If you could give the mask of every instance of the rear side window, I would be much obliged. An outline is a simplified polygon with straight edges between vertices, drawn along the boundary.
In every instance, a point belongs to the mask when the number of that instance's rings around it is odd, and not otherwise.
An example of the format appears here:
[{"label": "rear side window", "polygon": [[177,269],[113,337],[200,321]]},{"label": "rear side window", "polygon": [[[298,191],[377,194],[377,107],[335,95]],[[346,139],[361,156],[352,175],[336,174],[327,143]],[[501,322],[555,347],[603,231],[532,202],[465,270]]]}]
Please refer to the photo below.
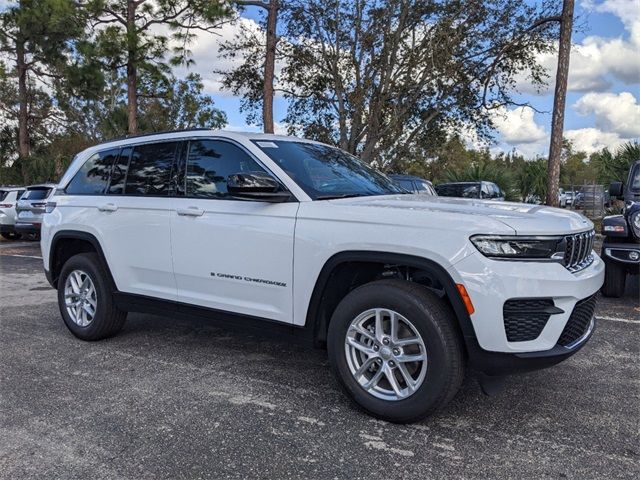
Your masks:
[{"label": "rear side window", "polygon": [[52,190],[51,188],[37,188],[33,189],[27,189],[21,197],[20,200],[43,200],[47,198]]},{"label": "rear side window", "polygon": [[129,161],[130,156],[132,151],[132,147],[126,147],[121,150],[119,158],[114,164],[111,172],[111,176],[108,191],[109,194],[116,195],[120,195],[124,193],[125,184]]},{"label": "rear side window", "polygon": [[118,155],[119,149],[106,150],[108,151],[99,152],[90,157],[72,179],[65,191],[69,194],[82,195],[99,195],[104,194],[109,181],[110,174],[112,166]]},{"label": "rear side window", "polygon": [[135,146],[133,149],[126,178],[125,195],[165,196],[169,195],[172,170],[175,154],[178,142],[167,142]]},{"label": "rear side window", "polygon": [[228,197],[227,188],[227,180],[229,175],[245,172],[259,172],[266,173],[262,167],[245,152],[240,148],[228,142],[212,140],[199,140],[190,142],[187,160],[186,193],[190,197],[213,198],[223,198]]},{"label": "rear side window", "polygon": [[8,191],[4,191],[0,190],[0,201],[2,201],[7,197],[9,192]]}]

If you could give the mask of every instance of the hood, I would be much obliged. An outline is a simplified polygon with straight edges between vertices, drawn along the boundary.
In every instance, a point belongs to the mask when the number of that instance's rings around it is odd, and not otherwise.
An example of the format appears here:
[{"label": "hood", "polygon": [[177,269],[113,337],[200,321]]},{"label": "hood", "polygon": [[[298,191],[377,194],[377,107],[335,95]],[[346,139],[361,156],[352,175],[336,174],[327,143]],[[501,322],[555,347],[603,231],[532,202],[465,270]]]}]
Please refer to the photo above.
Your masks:
[{"label": "hood", "polygon": [[424,195],[394,195],[392,196],[375,196],[330,200],[330,202],[345,206],[364,207],[383,209],[396,209],[420,211],[425,213],[429,212],[472,216],[475,222],[483,216],[502,223],[516,231],[517,235],[556,235],[592,229],[594,224],[585,217],[574,211],[538,205],[509,202],[432,196]]}]

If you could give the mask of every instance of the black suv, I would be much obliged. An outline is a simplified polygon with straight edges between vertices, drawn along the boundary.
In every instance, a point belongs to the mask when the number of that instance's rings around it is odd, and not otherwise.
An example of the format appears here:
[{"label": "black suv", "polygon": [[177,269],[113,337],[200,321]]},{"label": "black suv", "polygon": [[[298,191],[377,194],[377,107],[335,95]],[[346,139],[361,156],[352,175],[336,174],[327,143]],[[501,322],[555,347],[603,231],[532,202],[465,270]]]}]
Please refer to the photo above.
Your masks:
[{"label": "black suv", "polygon": [[619,297],[624,294],[626,278],[627,274],[638,274],[640,270],[640,159],[631,166],[627,183],[615,182],[610,185],[609,193],[611,197],[618,197],[624,200],[624,208],[621,215],[608,216],[603,219],[602,232],[605,236],[601,255],[605,262],[606,267],[604,284],[601,292],[606,296]]}]

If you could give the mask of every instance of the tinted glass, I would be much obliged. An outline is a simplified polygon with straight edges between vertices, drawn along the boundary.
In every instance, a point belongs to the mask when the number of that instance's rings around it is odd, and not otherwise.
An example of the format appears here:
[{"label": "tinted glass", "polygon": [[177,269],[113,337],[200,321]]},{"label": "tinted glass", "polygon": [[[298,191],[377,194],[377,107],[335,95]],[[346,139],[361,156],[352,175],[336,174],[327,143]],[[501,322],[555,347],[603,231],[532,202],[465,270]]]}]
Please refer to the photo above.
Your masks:
[{"label": "tinted glass", "polygon": [[630,189],[634,190],[635,191],[640,190],[640,166],[636,166],[633,173],[632,173],[630,181]]},{"label": "tinted glass", "polygon": [[320,144],[290,141],[253,141],[256,145],[283,169],[312,199],[316,200],[356,196],[367,196],[409,193],[391,179],[381,174],[355,157],[339,149]]},{"label": "tinted glass", "polygon": [[108,194],[119,195],[124,193],[124,189],[129,160],[132,151],[132,147],[126,147],[121,150],[119,158],[113,166],[108,190]]},{"label": "tinted glass", "polygon": [[9,192],[7,191],[0,190],[0,201],[4,200],[7,196]]},{"label": "tinted glass", "polygon": [[113,149],[107,151],[96,153],[88,159],[76,174],[65,190],[67,194],[88,195],[99,195],[104,194],[108,183],[112,166],[118,155],[119,149]]},{"label": "tinted glass", "polygon": [[174,157],[178,142],[167,142],[165,143],[159,143],[135,146],[132,152],[126,179],[125,194],[130,195],[169,196],[171,174]]},{"label": "tinted glass", "polygon": [[436,187],[437,195],[451,197],[476,198],[480,197],[479,196],[479,184],[441,184]]},{"label": "tinted glass", "polygon": [[408,191],[413,192],[414,190],[414,186],[412,181],[410,180],[395,180],[401,187]]},{"label": "tinted glass", "polygon": [[23,195],[20,199],[23,200],[42,200],[47,198],[52,189],[50,188],[38,188],[36,189],[27,189]]},{"label": "tinted glass", "polygon": [[245,172],[259,172],[266,173],[262,167],[245,152],[240,148],[228,142],[213,140],[190,141],[189,151],[187,159],[187,169],[186,188],[187,196],[211,198],[221,198],[228,197],[227,188],[227,178],[233,174]]},{"label": "tinted glass", "polygon": [[422,192],[426,192],[430,193],[430,186],[426,183],[421,181],[417,181],[416,183],[418,191]]}]

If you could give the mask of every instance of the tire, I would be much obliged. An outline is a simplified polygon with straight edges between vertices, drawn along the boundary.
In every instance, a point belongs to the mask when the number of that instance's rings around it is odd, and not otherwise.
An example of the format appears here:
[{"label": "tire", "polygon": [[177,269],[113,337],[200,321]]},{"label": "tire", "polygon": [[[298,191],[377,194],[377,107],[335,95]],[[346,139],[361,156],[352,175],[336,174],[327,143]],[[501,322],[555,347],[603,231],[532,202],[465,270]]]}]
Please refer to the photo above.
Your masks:
[{"label": "tire", "polygon": [[4,239],[9,240],[17,240],[23,237],[21,234],[17,232],[2,232],[0,234]]},{"label": "tire", "polygon": [[[360,408],[380,419],[397,423],[407,423],[417,421],[435,412],[454,398],[464,378],[464,354],[455,316],[448,304],[423,286],[402,280],[381,280],[364,285],[352,291],[340,302],[333,315],[329,325],[327,346],[330,365],[344,391]],[[385,311],[399,314],[398,321],[405,329],[405,333],[411,331],[409,325],[420,336],[426,353],[425,369],[421,370],[422,363],[408,363],[398,362],[401,358],[417,354],[417,350],[407,354],[407,348],[417,349],[418,345],[400,347],[399,352],[386,350],[373,331],[369,329],[369,335],[376,336],[375,342],[366,335],[354,334],[373,348],[378,348],[377,353],[373,353],[363,361],[362,365],[378,355],[387,355],[383,358],[375,358],[379,366],[372,366],[358,377],[364,383],[374,381],[379,369],[384,369],[395,363],[396,385],[407,390],[409,383],[404,381],[407,377],[400,372],[402,363],[406,372],[413,371],[411,380],[423,380],[412,393],[392,399],[383,392],[392,390],[387,371],[380,373],[379,390],[368,390],[357,380],[352,372],[361,356],[368,355],[352,349],[347,343],[347,336],[364,330],[358,326],[358,330],[351,329],[352,323],[366,317],[373,309],[381,309],[384,318],[382,332],[391,322]],[[396,341],[402,341],[404,337],[397,336]],[[387,339],[393,347],[394,339]],[[418,338],[413,333],[407,337]]]},{"label": "tire", "polygon": [[625,291],[626,276],[627,274],[623,266],[613,262],[605,261],[605,276],[604,283],[601,289],[602,294],[607,297],[613,297],[618,298],[623,296]]},{"label": "tire", "polygon": [[[113,336],[121,330],[126,320],[127,312],[120,310],[113,304],[112,295],[115,288],[103,263],[96,253],[83,253],[71,257],[62,268],[58,283],[58,303],[61,315],[67,328],[77,337],[83,340],[92,341],[104,339]],[[72,302],[81,297],[67,290],[68,280],[70,276],[78,274],[83,281],[88,276],[96,295],[86,295],[87,305],[88,310],[93,310],[94,315],[70,313],[65,302],[66,292],[75,295],[68,300]],[[80,320],[76,321],[71,315],[77,316]],[[73,306],[71,311],[76,312],[77,307]],[[88,303],[92,302],[95,308]]]}]

